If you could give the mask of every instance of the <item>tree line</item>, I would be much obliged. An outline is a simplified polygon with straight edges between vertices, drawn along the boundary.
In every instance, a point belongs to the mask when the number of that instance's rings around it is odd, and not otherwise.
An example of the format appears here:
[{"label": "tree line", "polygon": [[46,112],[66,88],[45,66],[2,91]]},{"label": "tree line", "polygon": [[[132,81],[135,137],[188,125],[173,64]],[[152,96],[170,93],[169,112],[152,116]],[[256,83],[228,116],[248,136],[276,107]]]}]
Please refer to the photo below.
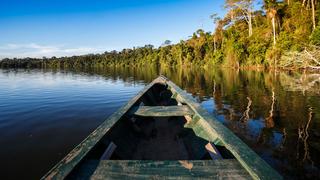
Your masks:
[{"label": "tree line", "polygon": [[271,0],[225,0],[224,7],[226,10],[224,17],[220,17],[216,14],[211,15],[214,26],[213,32],[206,32],[201,29],[197,30],[188,40],[183,40],[176,44],[172,44],[168,39],[162,46],[158,47],[151,45],[118,51],[112,51],[99,54],[91,54],[79,56],[66,57],[36,58],[6,58],[0,61],[0,67],[5,68],[24,68],[28,67],[37,68],[102,67],[111,65],[124,66],[143,66],[147,65],[166,66],[189,66],[196,65],[203,66],[220,65],[236,67],[245,66],[277,67],[290,68],[319,68],[320,64],[319,60],[320,56],[320,25],[319,21],[320,13],[320,6],[318,0],[287,0],[283,1]]}]

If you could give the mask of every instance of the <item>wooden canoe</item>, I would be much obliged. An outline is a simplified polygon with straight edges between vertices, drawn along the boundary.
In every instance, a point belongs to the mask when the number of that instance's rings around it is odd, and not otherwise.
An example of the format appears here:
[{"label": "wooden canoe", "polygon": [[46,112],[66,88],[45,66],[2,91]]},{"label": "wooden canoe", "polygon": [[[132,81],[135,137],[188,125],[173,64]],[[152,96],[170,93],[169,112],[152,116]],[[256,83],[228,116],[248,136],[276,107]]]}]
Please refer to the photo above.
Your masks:
[{"label": "wooden canoe", "polygon": [[282,177],[234,134],[205,110],[189,95],[163,76],[160,76],[147,86],[125,105],[112,115],[45,175],[42,179],[167,179],[282,179]]}]

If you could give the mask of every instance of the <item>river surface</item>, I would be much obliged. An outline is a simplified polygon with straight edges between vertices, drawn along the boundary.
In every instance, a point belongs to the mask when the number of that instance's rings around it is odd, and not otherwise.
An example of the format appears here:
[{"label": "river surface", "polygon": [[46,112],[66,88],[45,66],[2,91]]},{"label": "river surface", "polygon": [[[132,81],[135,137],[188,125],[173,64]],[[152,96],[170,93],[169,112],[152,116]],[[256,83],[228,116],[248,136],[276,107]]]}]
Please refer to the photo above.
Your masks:
[{"label": "river surface", "polygon": [[320,179],[320,74],[312,73],[237,70],[217,68],[204,69],[194,68],[175,69],[161,68],[120,68],[110,67],[102,69],[45,70],[41,69],[23,70],[25,69],[14,70],[0,69],[0,179],[38,179],[42,176],[109,116],[160,74],[164,74],[179,86],[195,97],[202,106],[237,135],[275,169],[287,179]]}]

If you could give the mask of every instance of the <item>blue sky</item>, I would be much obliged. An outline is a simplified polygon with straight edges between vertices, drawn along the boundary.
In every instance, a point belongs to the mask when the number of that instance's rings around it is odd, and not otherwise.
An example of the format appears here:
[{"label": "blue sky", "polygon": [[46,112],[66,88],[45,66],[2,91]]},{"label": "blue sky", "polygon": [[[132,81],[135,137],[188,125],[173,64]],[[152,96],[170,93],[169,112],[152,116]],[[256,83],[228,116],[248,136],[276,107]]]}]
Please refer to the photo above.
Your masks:
[{"label": "blue sky", "polygon": [[158,46],[168,39],[175,42],[185,39],[198,29],[201,28],[207,31],[212,31],[214,27],[212,22],[209,16],[213,13],[223,14],[223,0],[1,0],[0,11],[0,58],[9,57],[31,57],[77,55],[91,53],[97,53],[112,50],[120,50],[124,48],[129,48],[151,44]]}]

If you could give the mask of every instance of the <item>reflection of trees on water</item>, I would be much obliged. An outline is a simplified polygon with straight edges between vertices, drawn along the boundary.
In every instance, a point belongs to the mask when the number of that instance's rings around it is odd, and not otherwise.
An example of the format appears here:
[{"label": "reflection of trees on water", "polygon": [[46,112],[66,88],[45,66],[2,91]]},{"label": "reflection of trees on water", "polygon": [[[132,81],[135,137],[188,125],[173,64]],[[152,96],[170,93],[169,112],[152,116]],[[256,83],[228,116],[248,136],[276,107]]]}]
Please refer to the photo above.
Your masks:
[{"label": "reflection of trees on water", "polygon": [[287,75],[289,74],[283,73],[281,76],[283,86],[287,88],[287,90],[292,91],[300,91],[304,94],[307,92],[311,93],[320,94],[320,74],[314,74],[316,73],[311,74],[305,73],[292,76]]},{"label": "reflection of trees on water", "polygon": [[252,105],[252,101],[249,96],[248,98],[247,96],[248,102],[248,104],[245,111],[240,119],[241,122],[247,122],[250,118],[249,114],[251,105]]},{"label": "reflection of trees on water", "polygon": [[273,89],[272,90],[272,102],[271,107],[269,112],[269,116],[265,119],[265,124],[266,128],[272,128],[274,127],[274,123],[273,116],[274,116],[273,114],[275,103],[275,93]]},{"label": "reflection of trees on water", "polygon": [[[310,158],[309,151],[308,140],[309,136],[309,132],[308,132],[312,118],[312,109],[310,106],[309,110],[308,119],[306,125],[302,126],[302,124],[298,129],[298,142],[300,142],[299,141],[303,143],[304,150],[303,159],[302,161],[310,160],[312,163],[312,160]],[[297,149],[297,159],[300,159],[299,147],[299,143],[298,144]]]},{"label": "reflection of trees on water", "polygon": [[282,130],[283,137],[282,139],[281,146],[280,144],[279,148],[281,151],[283,149],[286,142],[287,134],[287,132],[285,126]]},{"label": "reflection of trees on water", "polygon": [[264,129],[263,127],[258,137],[258,142],[262,144],[264,144],[268,142],[273,138],[274,138],[273,133],[273,129],[275,125],[273,117],[274,117],[274,113],[275,103],[275,94],[273,86],[272,88],[272,92],[271,103],[270,108],[269,115],[264,121]]}]

